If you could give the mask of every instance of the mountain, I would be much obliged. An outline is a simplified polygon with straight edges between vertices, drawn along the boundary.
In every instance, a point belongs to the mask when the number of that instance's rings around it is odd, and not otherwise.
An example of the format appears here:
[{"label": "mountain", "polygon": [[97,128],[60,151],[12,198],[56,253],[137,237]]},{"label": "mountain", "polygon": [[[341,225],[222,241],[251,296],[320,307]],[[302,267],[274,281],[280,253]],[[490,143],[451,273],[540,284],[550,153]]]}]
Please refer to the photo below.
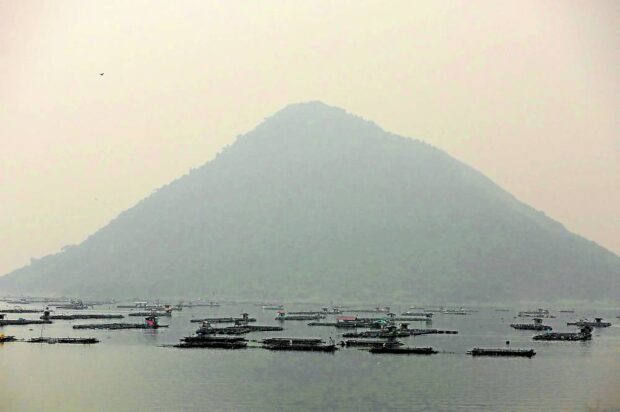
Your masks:
[{"label": "mountain", "polygon": [[318,102],[289,105],[221,152],[215,159],[162,188],[123,213],[80,244],[41,259],[0,278],[0,294],[12,292],[115,297],[158,296],[181,297],[218,295],[261,299],[272,298],[367,300],[438,300],[492,302],[516,300],[603,299],[617,297],[620,290],[620,258],[596,244],[570,232],[543,213],[525,205],[478,172],[428,144],[386,132],[373,123]]}]

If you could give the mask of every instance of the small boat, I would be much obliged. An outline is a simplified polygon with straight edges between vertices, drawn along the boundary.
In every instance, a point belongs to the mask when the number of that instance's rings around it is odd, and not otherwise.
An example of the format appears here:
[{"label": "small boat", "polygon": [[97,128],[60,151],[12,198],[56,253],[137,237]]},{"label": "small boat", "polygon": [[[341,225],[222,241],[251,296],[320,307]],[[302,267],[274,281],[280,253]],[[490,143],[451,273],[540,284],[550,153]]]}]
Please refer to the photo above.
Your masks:
[{"label": "small boat", "polygon": [[473,356],[483,356],[506,357],[526,357],[531,358],[537,353],[532,349],[509,349],[511,348],[489,349],[475,348],[467,353]]},{"label": "small boat", "polygon": [[384,346],[379,347],[371,347],[369,350],[370,353],[379,354],[413,354],[428,355],[438,353],[431,347],[404,347]]},{"label": "small boat", "polygon": [[83,303],[83,301],[79,300],[74,300],[67,304],[56,305],[54,306],[58,309],[63,309],[80,310],[84,310],[89,308],[90,306]]},{"label": "small boat", "polygon": [[563,310],[559,310],[559,313],[568,313],[570,314],[575,313],[575,310],[570,309],[567,309]]}]

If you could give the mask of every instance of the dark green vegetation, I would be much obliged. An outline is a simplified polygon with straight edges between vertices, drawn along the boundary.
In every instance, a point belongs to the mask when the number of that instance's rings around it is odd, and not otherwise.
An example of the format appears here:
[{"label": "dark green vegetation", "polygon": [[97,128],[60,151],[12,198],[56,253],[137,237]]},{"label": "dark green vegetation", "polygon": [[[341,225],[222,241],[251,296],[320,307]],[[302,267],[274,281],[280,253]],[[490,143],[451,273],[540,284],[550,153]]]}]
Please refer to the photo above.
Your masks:
[{"label": "dark green vegetation", "polygon": [[571,233],[560,224],[519,201],[478,172],[425,143],[387,133],[374,124],[322,103],[308,103],[288,106],[225,149],[214,160],[167,185],[122,214],[79,245],[38,260],[0,279],[0,293],[16,292],[119,297],[150,296],[203,296],[207,294],[252,298],[337,299],[376,302],[386,299],[438,299],[458,301],[507,301],[512,300],[603,299],[617,296],[620,289],[620,258],[592,242]]}]

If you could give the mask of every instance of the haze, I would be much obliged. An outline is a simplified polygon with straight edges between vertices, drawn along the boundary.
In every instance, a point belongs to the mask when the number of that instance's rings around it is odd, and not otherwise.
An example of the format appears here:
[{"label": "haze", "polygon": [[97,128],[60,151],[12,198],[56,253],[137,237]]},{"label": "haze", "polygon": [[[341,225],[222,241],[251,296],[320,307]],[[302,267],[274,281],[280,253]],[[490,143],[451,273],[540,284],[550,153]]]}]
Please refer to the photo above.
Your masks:
[{"label": "haze", "polygon": [[392,132],[425,140],[483,172],[513,194],[585,236],[619,254],[620,250],[620,184],[620,138],[618,133],[620,98],[620,3],[611,1],[585,2],[388,2],[239,2],[3,1],[0,5],[0,269],[1,275],[36,258],[80,241],[158,187],[213,158],[217,152],[272,113],[295,101],[321,100],[373,120]]}]

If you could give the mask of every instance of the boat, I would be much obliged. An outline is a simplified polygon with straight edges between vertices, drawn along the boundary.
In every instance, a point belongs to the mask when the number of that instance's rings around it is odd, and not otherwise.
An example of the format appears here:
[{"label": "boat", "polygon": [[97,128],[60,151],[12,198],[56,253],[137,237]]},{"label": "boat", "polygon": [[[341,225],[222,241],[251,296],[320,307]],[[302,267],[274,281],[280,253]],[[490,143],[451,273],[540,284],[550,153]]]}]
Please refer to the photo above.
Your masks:
[{"label": "boat", "polygon": [[532,349],[513,349],[509,348],[491,349],[475,348],[467,353],[473,356],[483,356],[506,357],[526,357],[531,358],[537,353]]},{"label": "boat", "polygon": [[602,322],[602,318],[595,318],[595,321],[591,322],[593,321],[582,320],[575,322],[569,322],[568,321],[567,326],[575,326],[582,327],[586,326],[593,327],[610,327],[612,324],[609,322]]},{"label": "boat", "polygon": [[39,337],[37,338],[33,338],[26,341],[29,343],[36,343],[59,344],[95,344],[101,342],[95,338],[72,338],[68,337],[64,338]]},{"label": "boat", "polygon": [[552,327],[547,325],[542,324],[542,319],[540,318],[534,318],[533,321],[535,323],[515,323],[510,325],[512,328],[520,330],[525,330],[544,331],[548,331],[552,330]]},{"label": "boat", "polygon": [[370,353],[379,354],[415,354],[428,355],[438,353],[431,347],[407,347],[385,346],[386,345],[379,347],[371,347],[369,350]]},{"label": "boat", "polygon": [[591,340],[592,336],[592,328],[589,326],[585,326],[581,328],[580,332],[566,332],[560,333],[554,332],[550,332],[539,335],[534,336],[532,340],[551,341],[584,341]]},{"label": "boat", "polygon": [[563,310],[559,310],[559,313],[568,313],[570,314],[575,313],[575,310],[570,309],[567,309]]}]

